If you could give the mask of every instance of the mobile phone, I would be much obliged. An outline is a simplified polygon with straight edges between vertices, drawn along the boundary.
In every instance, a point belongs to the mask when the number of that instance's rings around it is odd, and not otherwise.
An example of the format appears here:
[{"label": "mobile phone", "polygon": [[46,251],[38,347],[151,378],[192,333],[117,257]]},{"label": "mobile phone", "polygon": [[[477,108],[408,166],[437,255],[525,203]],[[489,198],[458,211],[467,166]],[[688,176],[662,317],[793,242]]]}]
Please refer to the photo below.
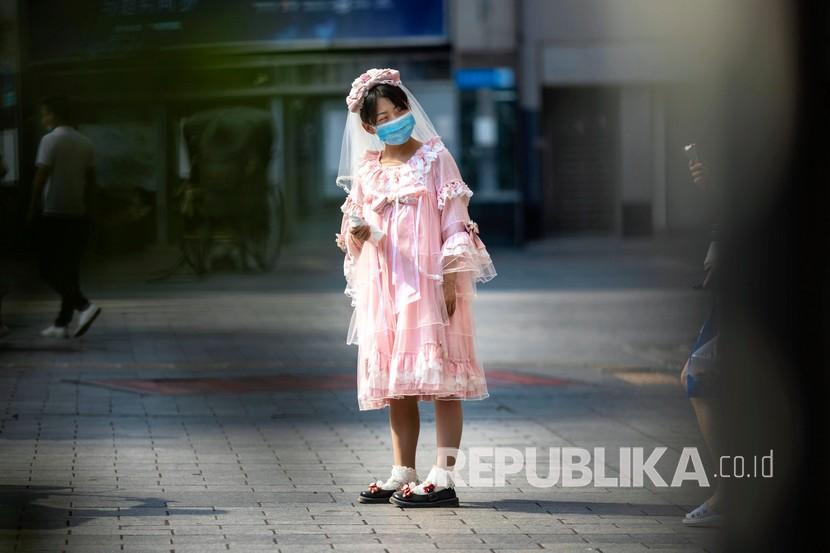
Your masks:
[{"label": "mobile phone", "polygon": [[375,225],[371,224],[361,217],[357,215],[352,214],[350,217],[350,226],[353,228],[361,226],[368,226],[370,229],[371,237],[376,243],[385,236],[385,232],[376,227]]},{"label": "mobile phone", "polygon": [[361,217],[357,215],[351,214],[350,217],[350,226],[352,227],[356,227],[363,226],[367,224],[365,220]]},{"label": "mobile phone", "polygon": [[695,143],[691,143],[684,147],[684,152],[686,156],[690,162],[699,162],[700,160]]}]

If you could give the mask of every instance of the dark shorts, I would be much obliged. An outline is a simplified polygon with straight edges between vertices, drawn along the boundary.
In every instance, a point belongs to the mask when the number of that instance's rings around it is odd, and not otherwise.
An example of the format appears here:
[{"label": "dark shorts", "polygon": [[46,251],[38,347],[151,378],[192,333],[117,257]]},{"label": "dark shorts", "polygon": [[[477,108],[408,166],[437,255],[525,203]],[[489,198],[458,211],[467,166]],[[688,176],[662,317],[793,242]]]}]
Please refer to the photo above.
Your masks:
[{"label": "dark shorts", "polygon": [[688,397],[710,397],[716,395],[718,375],[717,364],[718,366],[717,346],[718,336],[716,311],[713,309],[709,316],[703,324],[687,361],[685,388]]}]

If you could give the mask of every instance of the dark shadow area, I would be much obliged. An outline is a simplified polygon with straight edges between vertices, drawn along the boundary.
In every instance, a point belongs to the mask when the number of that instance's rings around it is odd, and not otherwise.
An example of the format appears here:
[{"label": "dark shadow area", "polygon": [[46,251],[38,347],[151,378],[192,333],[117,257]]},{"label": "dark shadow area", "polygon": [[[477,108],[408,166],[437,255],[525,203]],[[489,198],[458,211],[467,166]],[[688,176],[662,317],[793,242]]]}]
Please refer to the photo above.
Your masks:
[{"label": "dark shadow area", "polygon": [[68,342],[62,342],[52,343],[27,339],[16,341],[14,335],[18,330],[13,326],[11,326],[11,331],[6,340],[0,341],[0,352],[13,353],[52,352],[64,354],[73,353],[80,353],[87,350],[88,348]]},{"label": "dark shadow area", "polygon": [[[779,19],[795,39],[791,71],[798,81],[782,85],[782,70],[771,66],[768,60],[781,55],[780,44],[763,24],[740,37],[724,89],[724,113],[731,113],[726,130],[727,147],[731,158],[724,175],[726,216],[732,223],[723,242],[722,258],[725,262],[719,294],[725,308],[720,351],[724,371],[722,417],[726,454],[751,459],[753,455],[776,453],[774,478],[747,478],[726,480],[725,509],[728,522],[724,550],[739,552],[819,551],[827,548],[826,528],[828,429],[827,402],[828,376],[828,294],[830,247],[828,240],[827,130],[830,125],[828,102],[830,67],[826,44],[830,10],[826,2],[797,2],[769,2],[765,13],[793,13]],[[766,195],[763,202],[756,201],[760,193]]]},{"label": "dark shadow area", "polygon": [[[82,524],[92,518],[104,518],[158,516],[158,510],[174,511],[176,515],[204,515],[206,511],[202,509],[166,509],[166,500],[161,498],[109,495],[97,495],[93,493],[73,493],[64,488],[57,488],[45,486],[20,487],[16,486],[0,486],[0,530],[51,530],[63,528],[69,529]],[[75,505],[72,499],[77,497],[90,498],[100,498],[102,502],[135,502],[134,506],[105,509]],[[224,514],[226,511],[216,510],[210,514]]]},{"label": "dark shadow area", "polygon": [[557,501],[523,500],[501,500],[481,502],[469,502],[461,500],[461,509],[494,509],[498,511],[513,512],[548,512],[552,514],[597,515],[604,515],[675,516],[682,517],[686,511],[676,505],[656,504],[643,504],[600,502]]}]

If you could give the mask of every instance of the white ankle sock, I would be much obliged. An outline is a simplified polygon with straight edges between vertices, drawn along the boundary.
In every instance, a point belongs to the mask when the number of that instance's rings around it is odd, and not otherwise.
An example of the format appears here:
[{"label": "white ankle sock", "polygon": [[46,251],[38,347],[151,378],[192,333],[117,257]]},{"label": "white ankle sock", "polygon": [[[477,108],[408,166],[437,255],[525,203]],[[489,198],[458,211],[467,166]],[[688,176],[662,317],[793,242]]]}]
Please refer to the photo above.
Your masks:
[{"label": "white ankle sock", "polygon": [[415,486],[409,485],[412,492],[419,495],[425,495],[430,493],[424,489],[431,484],[433,485],[431,491],[440,491],[444,489],[454,487],[454,481],[452,477],[453,469],[444,468],[434,465],[425,479],[419,485]]},{"label": "white ankle sock", "polygon": [[385,482],[380,480],[375,483],[382,489],[387,490],[397,490],[403,485],[410,482],[419,482],[415,468],[401,465],[393,465],[390,476]]}]

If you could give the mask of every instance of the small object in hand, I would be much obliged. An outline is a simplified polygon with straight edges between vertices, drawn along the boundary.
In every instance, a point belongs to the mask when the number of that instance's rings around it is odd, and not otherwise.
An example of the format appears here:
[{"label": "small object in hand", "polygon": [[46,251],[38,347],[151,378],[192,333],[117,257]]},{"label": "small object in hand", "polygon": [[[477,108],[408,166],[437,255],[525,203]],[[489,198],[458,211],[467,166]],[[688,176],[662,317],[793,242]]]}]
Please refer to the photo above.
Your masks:
[{"label": "small object in hand", "polygon": [[363,226],[366,226],[370,228],[371,236],[372,240],[376,242],[380,240],[385,234],[383,231],[372,225],[367,221],[363,218],[357,215],[351,214],[350,217],[350,227],[354,229],[355,228]]},{"label": "small object in hand", "polygon": [[701,160],[697,150],[696,144],[692,143],[684,146],[684,152],[689,162],[689,168],[691,173],[692,179],[696,185],[705,188],[707,183],[706,166]]},{"label": "small object in hand", "polygon": [[697,151],[696,144],[692,143],[684,146],[684,152],[689,161],[694,163],[701,162]]},{"label": "small object in hand", "polygon": [[367,222],[361,217],[357,215],[352,214],[348,217],[350,217],[350,225],[353,229],[354,228],[361,226],[366,226]]},{"label": "small object in hand", "polygon": [[335,233],[335,241],[338,248],[345,252],[347,248],[344,235],[340,233]]}]

